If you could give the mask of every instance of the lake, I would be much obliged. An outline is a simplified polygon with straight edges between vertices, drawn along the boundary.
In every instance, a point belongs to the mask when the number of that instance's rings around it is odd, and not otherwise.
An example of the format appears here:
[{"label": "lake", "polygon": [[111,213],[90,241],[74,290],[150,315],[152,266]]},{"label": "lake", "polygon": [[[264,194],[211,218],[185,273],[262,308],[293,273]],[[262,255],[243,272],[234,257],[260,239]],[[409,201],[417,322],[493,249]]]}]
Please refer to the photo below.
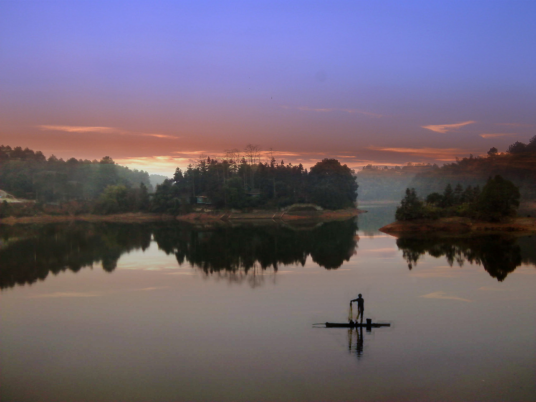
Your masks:
[{"label": "lake", "polygon": [[[519,237],[490,235],[476,238],[395,238],[377,231],[379,227],[393,220],[393,205],[363,206],[369,212],[349,221],[291,226],[284,224],[191,225],[175,223],[129,224],[94,223],[0,226],[0,395],[2,401],[393,401],[536,401],[536,236]],[[360,293],[365,298],[365,317],[392,325],[374,329],[315,328],[313,323],[348,322],[349,301]]]}]

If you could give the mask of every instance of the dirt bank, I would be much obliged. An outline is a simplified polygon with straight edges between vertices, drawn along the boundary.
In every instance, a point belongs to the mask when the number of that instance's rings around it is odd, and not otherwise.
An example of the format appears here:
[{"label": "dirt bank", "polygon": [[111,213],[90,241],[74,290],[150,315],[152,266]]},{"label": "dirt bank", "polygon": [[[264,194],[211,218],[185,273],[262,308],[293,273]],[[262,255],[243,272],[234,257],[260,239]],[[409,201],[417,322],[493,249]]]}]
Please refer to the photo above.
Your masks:
[{"label": "dirt bank", "polygon": [[25,224],[35,223],[36,224],[56,223],[77,221],[94,222],[112,222],[135,223],[168,220],[174,220],[175,217],[168,215],[141,213],[124,213],[126,214],[103,215],[94,215],[90,214],[80,215],[43,215],[28,217],[11,217],[0,219],[0,224],[6,224],[11,225],[20,223]]},{"label": "dirt bank", "polygon": [[396,236],[400,234],[410,234],[435,232],[454,233],[466,234],[467,233],[477,233],[481,234],[486,233],[503,233],[507,232],[528,233],[536,233],[536,218],[515,218],[505,222],[495,223],[477,221],[467,218],[462,218],[456,217],[454,218],[445,218],[435,221],[423,220],[419,220],[404,222],[395,222],[378,229],[382,232]]},{"label": "dirt bank", "polygon": [[343,209],[345,210],[328,211],[300,212],[286,213],[278,211],[229,212],[225,211],[196,212],[185,215],[174,216],[168,215],[145,213],[130,213],[110,215],[63,215],[59,216],[45,215],[26,217],[11,217],[0,219],[0,224],[5,224],[9,225],[18,224],[28,224],[32,223],[37,224],[54,223],[80,221],[91,222],[109,222],[138,223],[158,221],[171,221],[175,220],[187,222],[194,222],[198,223],[219,221],[223,223],[227,221],[262,221],[266,220],[275,221],[322,221],[344,220],[358,215],[361,211],[357,209]]}]

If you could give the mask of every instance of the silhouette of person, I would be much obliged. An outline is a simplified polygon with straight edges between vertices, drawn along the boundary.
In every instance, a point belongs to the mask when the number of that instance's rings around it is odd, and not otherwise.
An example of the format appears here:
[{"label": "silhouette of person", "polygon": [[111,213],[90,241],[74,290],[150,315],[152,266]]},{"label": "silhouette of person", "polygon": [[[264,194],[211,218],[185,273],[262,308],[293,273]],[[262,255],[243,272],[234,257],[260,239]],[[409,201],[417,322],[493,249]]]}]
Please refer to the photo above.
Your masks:
[{"label": "silhouette of person", "polygon": [[358,358],[363,354],[364,344],[363,329],[361,326],[360,328],[356,328],[357,336],[356,348],[357,352]]},{"label": "silhouette of person", "polygon": [[357,323],[359,318],[361,319],[361,323],[363,323],[364,307],[364,299],[363,299],[361,294],[359,294],[357,299],[354,299],[350,301],[350,307],[352,302],[356,302],[357,304],[357,310],[358,310],[356,318],[356,323]]},{"label": "silhouette of person", "polygon": [[355,348],[353,346],[353,338],[354,330],[355,329],[351,328],[348,330],[348,345],[349,353],[356,352],[358,359],[363,355],[364,344],[363,329],[362,327],[358,327],[360,328],[355,328],[356,339]]}]

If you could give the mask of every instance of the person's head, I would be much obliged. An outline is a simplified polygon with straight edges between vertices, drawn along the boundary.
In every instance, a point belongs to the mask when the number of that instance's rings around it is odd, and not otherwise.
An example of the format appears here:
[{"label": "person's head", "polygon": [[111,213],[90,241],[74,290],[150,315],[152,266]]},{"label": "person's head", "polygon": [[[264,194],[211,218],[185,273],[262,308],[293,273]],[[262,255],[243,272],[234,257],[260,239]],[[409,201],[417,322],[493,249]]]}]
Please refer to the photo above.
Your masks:
[{"label": "person's head", "polygon": [[359,293],[358,298],[362,298],[362,294],[360,294]]}]

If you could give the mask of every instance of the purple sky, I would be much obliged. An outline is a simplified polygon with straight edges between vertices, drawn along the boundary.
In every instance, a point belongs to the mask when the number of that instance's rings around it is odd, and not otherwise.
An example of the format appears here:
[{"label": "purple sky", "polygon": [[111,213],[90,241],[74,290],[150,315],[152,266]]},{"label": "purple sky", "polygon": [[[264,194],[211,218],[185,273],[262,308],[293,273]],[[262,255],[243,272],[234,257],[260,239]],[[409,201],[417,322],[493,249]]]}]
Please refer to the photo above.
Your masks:
[{"label": "purple sky", "polygon": [[397,164],[409,162],[443,162],[471,154],[485,154],[492,145],[503,151],[514,141],[527,142],[536,132],[536,1],[372,1],[168,2],[0,1],[0,144],[33,148],[59,157],[98,158],[108,154],[121,163],[153,172],[169,172],[202,155],[217,156],[227,149],[241,148],[250,143],[269,149],[286,161],[308,166],[324,157],[336,157],[353,168],[368,164]]}]

